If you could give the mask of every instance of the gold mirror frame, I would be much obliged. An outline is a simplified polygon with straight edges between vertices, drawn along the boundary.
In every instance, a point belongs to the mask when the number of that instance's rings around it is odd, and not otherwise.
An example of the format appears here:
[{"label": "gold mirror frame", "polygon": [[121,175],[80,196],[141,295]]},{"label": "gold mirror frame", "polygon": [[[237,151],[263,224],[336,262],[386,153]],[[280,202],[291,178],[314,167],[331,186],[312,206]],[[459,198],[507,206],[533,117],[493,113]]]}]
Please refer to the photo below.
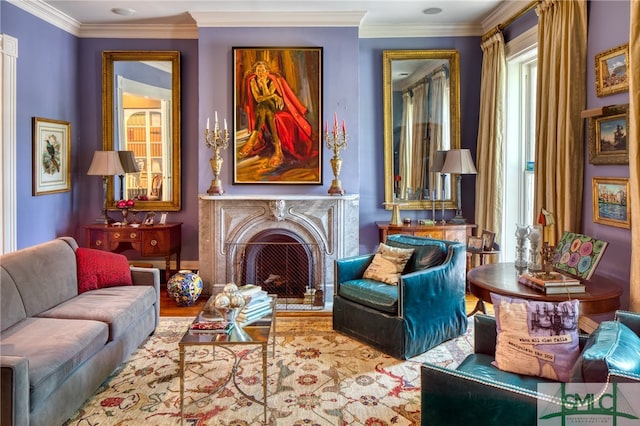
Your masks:
[{"label": "gold mirror frame", "polygon": [[[399,66],[401,61],[424,61],[420,68],[426,67],[431,61],[439,63],[448,61],[449,77],[450,114],[450,147],[444,149],[460,149],[460,133],[459,52],[455,50],[385,50],[383,54],[383,114],[384,136],[384,166],[385,198],[386,208],[391,209],[389,203],[400,202],[400,209],[409,210],[419,210],[438,209],[442,208],[442,195],[441,189],[436,190],[435,206],[432,206],[433,201],[425,197],[418,199],[399,198],[394,196],[395,192],[394,184],[396,174],[394,156],[394,133],[393,90],[393,81],[394,63]],[[449,194],[444,203],[445,209],[455,209],[457,204],[456,191],[452,190],[452,176],[448,176],[445,180],[446,194]],[[427,193],[432,193],[430,188]],[[434,179],[440,179],[439,175]]]},{"label": "gold mirror frame", "polygon": [[[150,62],[165,61],[170,62],[171,74],[171,104],[168,109],[171,115],[169,123],[170,145],[164,151],[172,158],[163,160],[165,164],[170,165],[171,170],[164,178],[163,185],[170,185],[170,197],[166,200],[136,200],[135,209],[143,211],[181,211],[181,148],[180,83],[180,51],[103,51],[102,76],[103,150],[124,150],[122,141],[118,140],[116,129],[119,117],[114,118],[117,92],[114,70],[114,63],[121,61],[131,61]],[[116,199],[114,177],[110,176],[107,183],[107,208],[111,210],[116,209]]]}]

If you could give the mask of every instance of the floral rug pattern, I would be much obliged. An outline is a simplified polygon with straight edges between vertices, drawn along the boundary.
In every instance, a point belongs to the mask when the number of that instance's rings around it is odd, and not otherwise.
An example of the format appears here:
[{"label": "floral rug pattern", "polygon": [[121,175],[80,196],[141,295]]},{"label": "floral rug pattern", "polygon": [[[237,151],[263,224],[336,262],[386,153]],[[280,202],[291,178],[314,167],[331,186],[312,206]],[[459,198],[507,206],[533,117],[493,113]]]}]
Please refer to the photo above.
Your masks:
[{"label": "floral rug pattern", "polygon": [[[447,342],[421,355],[406,361],[397,360],[352,339],[332,331],[331,317],[284,317],[277,320],[275,353],[267,357],[267,419],[265,423],[262,401],[262,365],[260,351],[251,346],[234,346],[231,351],[203,346],[186,352],[184,425],[236,426],[268,424],[288,426],[361,425],[372,426],[420,424],[420,365],[426,361],[449,368],[455,368],[473,348],[471,326],[465,335]],[[178,343],[191,321],[187,318],[163,318],[157,330],[102,386],[65,425],[69,426],[126,425],[180,425],[180,392]],[[236,357],[242,357],[236,368],[235,376],[231,374]]]}]

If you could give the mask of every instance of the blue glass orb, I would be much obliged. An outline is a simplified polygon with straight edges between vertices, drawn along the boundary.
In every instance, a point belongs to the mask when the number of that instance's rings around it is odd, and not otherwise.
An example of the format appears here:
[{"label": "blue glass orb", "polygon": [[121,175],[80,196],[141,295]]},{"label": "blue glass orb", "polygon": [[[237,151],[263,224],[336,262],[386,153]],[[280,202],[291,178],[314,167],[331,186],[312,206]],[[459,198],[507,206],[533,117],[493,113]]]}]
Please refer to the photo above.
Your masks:
[{"label": "blue glass orb", "polygon": [[203,288],[203,283],[201,278],[198,274],[188,270],[181,270],[172,276],[167,283],[167,289],[169,297],[173,299],[179,306],[190,306],[195,303],[202,292]]}]

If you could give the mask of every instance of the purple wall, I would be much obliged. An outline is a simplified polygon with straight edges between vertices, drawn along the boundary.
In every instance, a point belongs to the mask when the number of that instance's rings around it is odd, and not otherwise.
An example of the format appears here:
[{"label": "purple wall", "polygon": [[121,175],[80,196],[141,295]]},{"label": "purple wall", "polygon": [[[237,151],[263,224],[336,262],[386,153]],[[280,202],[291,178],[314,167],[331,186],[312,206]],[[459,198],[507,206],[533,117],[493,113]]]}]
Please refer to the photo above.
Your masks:
[{"label": "purple wall", "polygon": [[[16,150],[17,216],[17,247],[22,248],[73,232],[74,205],[80,195],[78,168],[79,115],[78,100],[79,92],[77,84],[78,40],[73,36],[5,2],[1,3],[2,32],[18,39],[16,129],[17,146]],[[71,191],[55,194],[32,196],[32,121],[33,117],[38,117],[71,122]]]},{"label": "purple wall", "polygon": [[[598,268],[598,273],[618,280],[625,290],[623,297],[623,307],[628,307],[631,252],[631,232],[627,229],[598,224],[593,222],[592,206],[592,177],[629,177],[629,165],[593,165],[588,162],[588,136],[585,119],[585,164],[582,227],[585,234],[608,241],[609,245]],[[621,93],[598,98],[595,91],[595,75],[594,62],[596,54],[629,42],[630,17],[630,1],[592,1],[590,2],[586,82],[586,109],[609,105],[624,104],[629,103],[629,92]]]}]

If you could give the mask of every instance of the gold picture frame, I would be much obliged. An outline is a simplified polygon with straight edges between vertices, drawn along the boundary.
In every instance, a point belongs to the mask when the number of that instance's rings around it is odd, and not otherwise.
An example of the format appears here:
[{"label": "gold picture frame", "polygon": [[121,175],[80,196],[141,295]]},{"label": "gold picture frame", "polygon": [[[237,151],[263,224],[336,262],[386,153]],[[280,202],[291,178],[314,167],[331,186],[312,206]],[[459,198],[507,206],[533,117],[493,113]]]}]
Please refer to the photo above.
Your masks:
[{"label": "gold picture frame", "polygon": [[629,189],[629,178],[592,177],[593,204],[593,222],[623,228],[631,228],[630,204],[628,199]]},{"label": "gold picture frame", "polygon": [[596,165],[607,164],[628,164],[629,160],[628,131],[629,118],[628,109],[628,104],[604,107],[601,115],[597,116],[588,117],[588,132],[589,162]]},{"label": "gold picture frame", "polygon": [[37,117],[33,117],[33,148],[32,167],[33,173],[32,190],[33,196],[71,191],[71,140],[70,136],[71,126],[70,122]]},{"label": "gold picture frame", "polygon": [[628,91],[629,87],[628,71],[627,69],[629,53],[629,44],[628,43],[613,48],[595,55],[596,94],[599,97],[611,95],[617,93]]}]

